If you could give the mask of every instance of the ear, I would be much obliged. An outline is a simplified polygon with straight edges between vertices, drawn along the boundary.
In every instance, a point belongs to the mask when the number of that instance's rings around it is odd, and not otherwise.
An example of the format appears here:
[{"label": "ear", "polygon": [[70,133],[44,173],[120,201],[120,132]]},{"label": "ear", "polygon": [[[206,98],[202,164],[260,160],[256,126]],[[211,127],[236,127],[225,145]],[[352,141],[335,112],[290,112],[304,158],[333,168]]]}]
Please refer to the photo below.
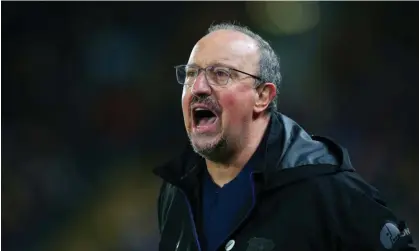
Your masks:
[{"label": "ear", "polygon": [[277,90],[275,84],[271,83],[265,83],[256,88],[256,101],[254,107],[254,112],[256,113],[260,113],[266,110],[267,108],[274,98],[276,94]]}]

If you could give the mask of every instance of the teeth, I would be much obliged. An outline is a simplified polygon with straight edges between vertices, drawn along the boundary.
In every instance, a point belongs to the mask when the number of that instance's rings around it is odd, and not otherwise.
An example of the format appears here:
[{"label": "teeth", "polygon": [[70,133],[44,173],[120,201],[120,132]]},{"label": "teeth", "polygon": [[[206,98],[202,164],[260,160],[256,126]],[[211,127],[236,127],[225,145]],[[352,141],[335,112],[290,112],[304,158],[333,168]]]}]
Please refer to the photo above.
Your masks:
[{"label": "teeth", "polygon": [[200,108],[196,108],[195,111],[201,111],[206,110],[208,109]]}]

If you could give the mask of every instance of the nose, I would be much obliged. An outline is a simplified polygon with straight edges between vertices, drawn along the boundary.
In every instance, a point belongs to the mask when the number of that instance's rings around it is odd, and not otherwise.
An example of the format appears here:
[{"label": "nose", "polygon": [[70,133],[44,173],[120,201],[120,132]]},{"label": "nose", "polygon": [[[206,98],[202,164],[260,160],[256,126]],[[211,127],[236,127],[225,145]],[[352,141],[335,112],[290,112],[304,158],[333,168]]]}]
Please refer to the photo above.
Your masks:
[{"label": "nose", "polygon": [[198,96],[207,96],[211,95],[211,88],[206,78],[205,73],[206,72],[201,72],[196,78],[192,86],[191,91],[193,95]]}]

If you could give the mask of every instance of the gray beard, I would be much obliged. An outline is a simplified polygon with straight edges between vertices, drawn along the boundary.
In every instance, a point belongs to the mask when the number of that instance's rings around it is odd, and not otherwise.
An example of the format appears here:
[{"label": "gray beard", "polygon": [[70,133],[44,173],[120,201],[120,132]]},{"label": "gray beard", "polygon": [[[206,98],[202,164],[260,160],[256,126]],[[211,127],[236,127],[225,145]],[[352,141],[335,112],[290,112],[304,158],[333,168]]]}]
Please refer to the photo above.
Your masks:
[{"label": "gray beard", "polygon": [[192,142],[190,136],[189,137],[190,141],[194,151],[202,157],[216,163],[220,163],[227,164],[232,157],[233,156],[233,152],[231,148],[228,143],[227,139],[223,137],[214,145],[203,148],[197,148]]}]

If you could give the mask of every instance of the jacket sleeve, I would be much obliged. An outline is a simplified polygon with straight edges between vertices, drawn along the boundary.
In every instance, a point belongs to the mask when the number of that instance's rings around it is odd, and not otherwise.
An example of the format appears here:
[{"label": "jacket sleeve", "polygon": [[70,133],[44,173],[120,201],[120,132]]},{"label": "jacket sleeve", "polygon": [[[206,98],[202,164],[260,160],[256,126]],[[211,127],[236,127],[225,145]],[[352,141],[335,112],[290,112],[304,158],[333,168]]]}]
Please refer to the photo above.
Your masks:
[{"label": "jacket sleeve", "polygon": [[176,191],[172,185],[166,182],[163,182],[161,186],[158,198],[157,206],[158,214],[158,225],[160,234],[163,232],[167,218],[168,213],[174,199],[176,192]]},{"label": "jacket sleeve", "polygon": [[163,225],[165,220],[164,213],[164,200],[165,194],[166,184],[167,183],[163,182],[160,188],[160,191],[158,197],[157,203],[157,207],[158,213],[157,211],[158,217],[158,227],[160,234],[162,233]]},{"label": "jacket sleeve", "polygon": [[359,250],[394,251],[416,251],[410,231],[405,222],[398,218],[388,207],[384,201],[380,198],[378,190],[367,183],[355,172],[343,172],[335,176],[333,183],[335,204],[333,212],[331,214],[338,230],[339,236],[342,242]]}]

